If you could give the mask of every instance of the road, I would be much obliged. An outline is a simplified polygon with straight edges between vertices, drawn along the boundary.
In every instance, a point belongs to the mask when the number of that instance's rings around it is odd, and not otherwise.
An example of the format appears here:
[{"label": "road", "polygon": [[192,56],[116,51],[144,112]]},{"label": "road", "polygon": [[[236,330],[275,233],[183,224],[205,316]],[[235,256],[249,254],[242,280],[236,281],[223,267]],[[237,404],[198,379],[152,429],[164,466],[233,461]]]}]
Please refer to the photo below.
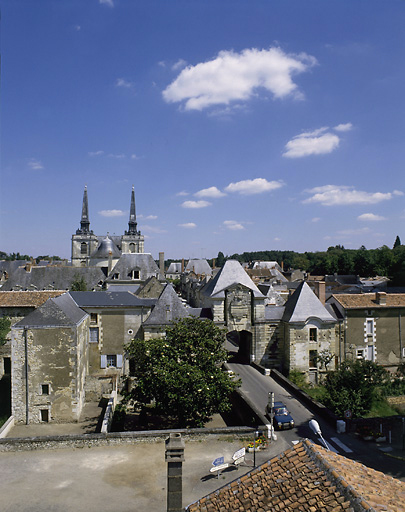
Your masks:
[{"label": "road", "polygon": [[[405,481],[405,465],[404,458],[395,458],[389,455],[390,446],[385,445],[378,447],[376,443],[367,443],[353,435],[343,434],[337,434],[336,429],[321,418],[310,411],[272,378],[264,375],[249,365],[234,363],[229,363],[229,368],[241,378],[243,391],[262,413],[264,413],[268,398],[269,391],[273,391],[275,395],[275,401],[282,401],[290,412],[295,422],[295,428],[290,430],[276,432],[277,436],[277,443],[279,453],[291,447],[294,441],[306,438],[321,446],[325,446],[321,439],[309,428],[309,421],[314,418],[320,425],[323,438],[331,450],[344,456],[362,463],[367,466]],[[384,449],[388,449],[388,453],[383,453]]]}]

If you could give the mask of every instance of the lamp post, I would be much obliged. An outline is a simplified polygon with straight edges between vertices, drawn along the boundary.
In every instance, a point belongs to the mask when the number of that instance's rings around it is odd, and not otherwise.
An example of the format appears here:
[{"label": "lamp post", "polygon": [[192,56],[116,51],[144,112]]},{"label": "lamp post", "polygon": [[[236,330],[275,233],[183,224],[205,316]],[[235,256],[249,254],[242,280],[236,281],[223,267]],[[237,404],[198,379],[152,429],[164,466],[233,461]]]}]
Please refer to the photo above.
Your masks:
[{"label": "lamp post", "polygon": [[268,395],[268,405],[267,407],[269,411],[270,409],[270,441],[271,443],[273,433],[273,429],[274,409],[274,392],[269,392]]},{"label": "lamp post", "polygon": [[327,444],[322,435],[322,433],[319,425],[317,421],[313,419],[309,421],[309,426],[314,433],[320,438],[328,451],[330,451],[328,444]]}]

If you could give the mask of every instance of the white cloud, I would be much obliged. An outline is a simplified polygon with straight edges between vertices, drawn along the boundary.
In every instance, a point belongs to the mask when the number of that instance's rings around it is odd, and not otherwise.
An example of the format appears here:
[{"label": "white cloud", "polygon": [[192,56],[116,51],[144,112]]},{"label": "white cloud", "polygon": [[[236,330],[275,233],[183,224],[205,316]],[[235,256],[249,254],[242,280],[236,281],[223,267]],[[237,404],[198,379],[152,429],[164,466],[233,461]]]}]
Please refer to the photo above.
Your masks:
[{"label": "white cloud", "polygon": [[280,48],[260,49],[244,49],[240,54],[232,51],[221,51],[215,59],[185,68],[169,86],[162,93],[167,103],[184,102],[185,110],[202,110],[213,105],[227,105],[231,102],[249,100],[255,93],[258,88],[262,88],[272,93],[275,98],[281,98],[291,95],[297,98],[302,96],[292,79],[293,75],[307,71],[318,62],[315,58],[304,53],[296,54],[286,54]]},{"label": "white cloud", "polygon": [[28,165],[29,167],[34,170],[40,170],[44,169],[42,162],[33,158],[32,157],[28,163]]},{"label": "white cloud", "polygon": [[103,5],[107,5],[107,6],[112,8],[113,6],[114,8],[114,1],[112,0],[99,0],[99,3]]},{"label": "white cloud", "polygon": [[80,31],[81,30],[81,26],[79,25],[75,25],[74,28],[75,31]]},{"label": "white cloud", "polygon": [[134,83],[128,81],[123,78],[117,78],[115,83],[116,87],[128,88],[132,88],[134,87]]},{"label": "white cloud", "polygon": [[219,198],[225,196],[226,196],[226,194],[220,191],[217,187],[214,186],[209,188],[203,189],[195,193],[194,196],[198,197],[202,197]]},{"label": "white cloud", "polygon": [[224,190],[231,193],[235,192],[244,195],[250,195],[257,194],[274,190],[281,188],[285,184],[280,181],[270,181],[270,182],[263,178],[257,178],[252,180],[244,180],[234,183],[230,183]]},{"label": "white cloud", "polygon": [[143,231],[152,233],[159,234],[167,233],[167,231],[162,229],[161,228],[147,225],[145,225],[141,227]]},{"label": "white cloud", "polygon": [[151,215],[145,216],[141,214],[139,214],[138,217],[139,219],[150,220],[155,220],[159,217],[156,215]]},{"label": "white cloud", "polygon": [[404,192],[398,190],[394,190],[393,193],[393,195],[398,196],[403,196],[404,194]]},{"label": "white cloud", "polygon": [[109,155],[108,153],[108,157],[112,158],[121,159],[125,158],[125,154],[121,153],[122,154],[114,154],[110,153]]},{"label": "white cloud", "polygon": [[104,151],[100,150],[98,151],[92,152],[88,152],[88,155],[92,157],[95,156],[99,156],[104,154]]},{"label": "white cloud", "polygon": [[245,229],[243,225],[239,222],[231,220],[226,220],[228,221],[224,221],[223,223],[225,227],[231,230],[241,230]]},{"label": "white cloud", "polygon": [[185,196],[189,195],[189,193],[185,191],[181,191],[177,193],[176,192],[176,196]]},{"label": "white cloud", "polygon": [[375,204],[385,200],[391,200],[393,194],[377,192],[373,193],[355,190],[353,187],[345,186],[326,185],[324,186],[318,187],[305,191],[313,195],[311,197],[303,201],[303,203],[319,203],[325,206],[345,205],[364,204]]},{"label": "white cloud", "polygon": [[172,70],[176,71],[177,70],[183,68],[187,65],[187,61],[183,60],[185,59],[180,59],[172,66]]},{"label": "white cloud", "polygon": [[341,132],[344,132],[352,130],[353,126],[352,123],[348,122],[350,123],[340,124],[334,127],[334,130]]},{"label": "white cloud", "polygon": [[198,201],[190,201],[192,200],[183,202],[181,206],[184,208],[188,208],[195,209],[207,207],[211,205],[211,203],[207,201],[202,200]]},{"label": "white cloud", "polygon": [[386,220],[386,218],[382,216],[376,215],[372,213],[366,213],[357,217],[357,220],[364,221],[381,221]]},{"label": "white cloud", "polygon": [[343,235],[348,236],[365,234],[370,232],[370,228],[366,227],[365,228],[355,229],[342,230],[337,232],[339,235]]},{"label": "white cloud", "polygon": [[311,222],[315,223],[320,221],[321,220],[320,217],[315,217],[313,218],[312,218]]},{"label": "white cloud", "polygon": [[197,227],[197,225],[195,223],[189,222],[190,223],[178,224],[179,227],[182,227],[188,229],[192,229]]},{"label": "white cloud", "polygon": [[125,214],[125,212],[121,210],[116,209],[113,209],[109,210],[102,210],[98,212],[99,214],[100,215],[106,217],[117,217],[124,216]]},{"label": "white cloud", "polygon": [[279,242],[277,241],[281,241],[281,238],[276,237],[275,236],[274,241]]},{"label": "white cloud", "polygon": [[286,151],[283,154],[284,157],[293,158],[298,158],[311,155],[328,154],[338,147],[340,140],[337,135],[330,133],[324,133],[328,128],[324,127],[317,130],[302,133],[296,136],[285,144]]},{"label": "white cloud", "polygon": [[129,157],[133,160],[137,160],[141,158],[139,157],[135,154],[131,154],[131,157]]},{"label": "white cloud", "polygon": [[166,65],[165,61],[159,61],[158,64],[159,66],[165,68],[166,66]]}]

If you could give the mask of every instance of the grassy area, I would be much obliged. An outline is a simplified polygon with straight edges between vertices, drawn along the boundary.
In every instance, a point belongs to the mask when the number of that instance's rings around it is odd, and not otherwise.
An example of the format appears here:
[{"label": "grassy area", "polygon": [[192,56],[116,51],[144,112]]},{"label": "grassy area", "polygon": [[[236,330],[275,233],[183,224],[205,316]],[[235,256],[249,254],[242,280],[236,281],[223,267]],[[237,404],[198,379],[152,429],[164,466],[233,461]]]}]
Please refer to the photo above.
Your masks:
[{"label": "grassy area", "polygon": [[379,400],[381,401],[375,401],[373,404],[371,409],[364,417],[368,418],[377,417],[384,417],[393,416],[398,414],[398,411],[397,411],[393,408],[384,400]]}]

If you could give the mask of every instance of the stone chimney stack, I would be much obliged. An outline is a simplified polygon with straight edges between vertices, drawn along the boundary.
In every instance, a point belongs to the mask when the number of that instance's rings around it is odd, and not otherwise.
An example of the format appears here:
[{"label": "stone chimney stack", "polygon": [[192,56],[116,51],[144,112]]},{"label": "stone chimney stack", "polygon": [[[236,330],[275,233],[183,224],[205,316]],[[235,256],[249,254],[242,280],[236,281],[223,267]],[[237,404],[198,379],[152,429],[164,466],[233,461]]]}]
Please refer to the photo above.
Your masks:
[{"label": "stone chimney stack", "polygon": [[164,255],[164,252],[159,252],[159,265],[160,271],[163,276],[165,275]]},{"label": "stone chimney stack", "polygon": [[108,276],[111,272],[112,268],[113,265],[112,264],[112,251],[109,251],[108,258]]},{"label": "stone chimney stack", "polygon": [[185,444],[180,433],[171,433],[169,438],[166,439],[165,444],[165,459],[167,463],[167,512],[183,512],[182,501],[182,464],[184,461],[184,452]]},{"label": "stone chimney stack", "polygon": [[181,265],[181,273],[184,273],[184,258],[182,258]]},{"label": "stone chimney stack", "polygon": [[318,298],[324,306],[325,304],[325,282],[323,281],[316,281],[314,282],[315,286],[315,292]]},{"label": "stone chimney stack", "polygon": [[377,292],[376,295],[376,300],[377,304],[382,306],[386,306],[386,299],[387,295],[386,292]]}]

